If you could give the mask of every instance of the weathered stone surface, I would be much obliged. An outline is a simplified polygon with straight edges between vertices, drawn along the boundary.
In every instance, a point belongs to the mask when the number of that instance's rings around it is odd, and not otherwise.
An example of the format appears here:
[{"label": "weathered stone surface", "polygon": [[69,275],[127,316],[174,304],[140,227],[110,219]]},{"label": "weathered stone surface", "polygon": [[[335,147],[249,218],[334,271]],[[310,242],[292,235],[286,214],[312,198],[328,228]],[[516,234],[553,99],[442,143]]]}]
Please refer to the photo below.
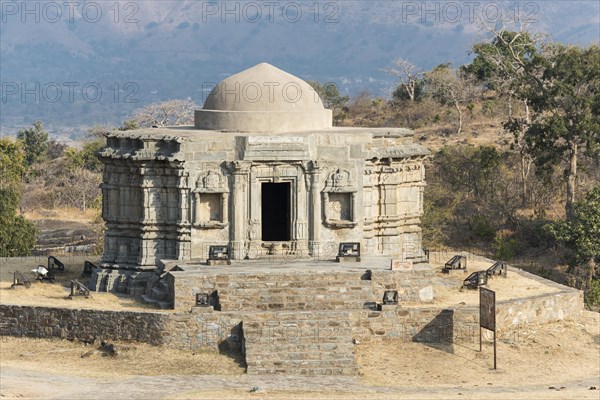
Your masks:
[{"label": "weathered stone surface", "polygon": [[342,375],[355,374],[357,369],[353,352],[352,331],[349,312],[327,312],[319,311],[307,313],[300,312],[276,314],[276,319],[265,319],[261,313],[251,314],[243,325],[244,335],[244,346],[249,374],[281,373],[290,374],[325,374]]},{"label": "weathered stone surface", "polygon": [[428,286],[419,290],[419,299],[424,302],[432,301],[434,297],[433,287],[432,286]]}]

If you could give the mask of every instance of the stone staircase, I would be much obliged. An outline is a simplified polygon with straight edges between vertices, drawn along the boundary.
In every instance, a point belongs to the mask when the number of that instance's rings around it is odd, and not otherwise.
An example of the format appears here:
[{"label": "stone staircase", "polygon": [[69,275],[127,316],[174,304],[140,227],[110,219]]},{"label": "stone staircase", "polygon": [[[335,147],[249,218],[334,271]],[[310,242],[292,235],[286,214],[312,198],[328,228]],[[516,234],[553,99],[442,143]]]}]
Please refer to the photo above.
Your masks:
[{"label": "stone staircase", "polygon": [[[190,310],[206,320],[220,315],[227,319],[233,317],[241,322],[240,338],[249,374],[334,375],[354,375],[357,370],[352,333],[357,327],[356,315],[369,317],[381,315],[374,310],[381,310],[384,291],[397,289],[399,301],[419,301],[420,290],[431,286],[431,269],[415,267],[409,271],[394,271],[382,268],[368,269],[363,266],[337,265],[311,269],[298,266],[294,269],[259,266],[255,268],[235,267],[210,268],[198,267],[171,271],[167,274],[174,290],[173,308],[184,312]],[[215,309],[197,307],[195,301],[199,293],[210,298],[209,302]],[[364,329],[372,329],[367,323]]]},{"label": "stone staircase", "polygon": [[165,278],[167,273],[159,274],[157,273],[155,277],[150,278],[147,285],[146,293],[141,296],[143,300],[147,303],[155,306],[161,309],[167,309],[171,308],[171,303],[168,299],[169,295],[169,289]]},{"label": "stone staircase", "polygon": [[243,279],[239,279],[234,282],[217,282],[216,287],[219,297],[220,311],[275,311],[344,310],[363,309],[370,303],[377,302],[370,280],[366,279],[362,273],[354,272],[332,274],[314,273],[264,275],[266,274],[245,274]]},{"label": "stone staircase", "polygon": [[274,313],[258,313],[248,314],[243,323],[243,350],[245,354],[248,374],[338,375],[355,375],[357,370],[352,339],[349,311],[283,311]]}]

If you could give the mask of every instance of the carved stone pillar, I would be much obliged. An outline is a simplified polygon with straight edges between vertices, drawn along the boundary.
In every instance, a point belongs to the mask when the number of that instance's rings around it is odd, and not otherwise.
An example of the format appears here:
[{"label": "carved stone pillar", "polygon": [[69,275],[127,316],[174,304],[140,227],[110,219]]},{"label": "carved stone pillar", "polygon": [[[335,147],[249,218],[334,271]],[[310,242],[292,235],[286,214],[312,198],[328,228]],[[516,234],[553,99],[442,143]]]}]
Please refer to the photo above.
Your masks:
[{"label": "carved stone pillar", "polygon": [[309,227],[310,225],[309,240],[313,242],[313,246],[320,246],[321,235],[322,213],[320,188],[321,190],[321,168],[317,161],[312,161],[312,168],[310,171],[311,176],[310,193],[311,204],[310,211],[310,220]]},{"label": "carved stone pillar", "polygon": [[308,240],[308,222],[309,218],[308,201],[307,199],[308,195],[306,184],[306,180],[304,178],[304,170],[298,165],[295,169],[296,178],[295,198],[292,196],[295,206],[296,214],[293,223],[294,230],[293,233],[293,239],[300,242],[300,248],[305,248]]},{"label": "carved stone pillar", "polygon": [[232,247],[234,257],[239,259],[244,257],[244,252],[247,229],[246,223],[247,219],[248,189],[248,183],[251,163],[245,162],[237,161],[233,163],[232,174],[233,181],[232,202],[232,208],[233,214],[231,218],[232,225],[231,234]]}]

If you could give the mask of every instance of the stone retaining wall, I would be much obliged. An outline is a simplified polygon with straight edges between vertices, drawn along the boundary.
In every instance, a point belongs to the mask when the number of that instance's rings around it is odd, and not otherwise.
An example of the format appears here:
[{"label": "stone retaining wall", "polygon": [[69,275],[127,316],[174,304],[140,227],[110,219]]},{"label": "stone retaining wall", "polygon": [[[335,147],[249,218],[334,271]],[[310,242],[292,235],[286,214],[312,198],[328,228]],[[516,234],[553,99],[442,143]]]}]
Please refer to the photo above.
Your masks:
[{"label": "stone retaining wall", "polygon": [[[107,340],[139,341],[157,345],[162,344],[177,348],[195,350],[201,348],[221,349],[225,346],[236,349],[241,349],[242,336],[241,327],[242,321],[248,318],[277,321],[279,317],[279,312],[211,312],[204,308],[193,308],[191,312],[114,311],[25,306],[0,304],[0,335],[67,338],[87,341],[96,339]],[[464,306],[452,309],[441,309],[432,307],[412,308],[392,308],[381,311],[356,310],[348,311],[353,337],[360,340],[381,339],[396,339],[431,343],[471,341],[478,337],[478,307]],[[574,318],[583,308],[583,295],[581,291],[559,285],[563,291],[535,297],[497,303],[497,325],[500,332],[514,330],[525,324]]]},{"label": "stone retaining wall", "polygon": [[377,339],[396,339],[407,342],[448,343],[472,341],[475,336],[479,334],[479,318],[478,309],[469,307],[456,309],[422,308],[409,308],[384,311],[364,311],[355,313],[352,317],[352,328],[354,338],[365,341]]},{"label": "stone retaining wall", "polygon": [[0,309],[0,334],[5,335],[45,338],[54,337],[91,341],[95,339],[106,340],[128,340],[144,342],[152,344],[162,344],[165,321],[164,315],[160,313],[148,312],[108,311],[101,310],[7,305],[1,304]]},{"label": "stone retaining wall", "polygon": [[[381,339],[397,339],[405,341],[411,341],[435,343],[446,343],[471,342],[479,340],[479,306],[461,306],[451,309],[443,309],[431,307],[407,308],[390,308],[386,311],[360,311],[352,314],[353,337],[364,340]],[[577,317],[584,307],[582,291],[544,280],[544,284],[561,288],[560,292],[520,299],[496,302],[496,323],[499,336],[505,333],[508,335],[518,334],[518,330],[528,324],[570,319]],[[531,279],[543,279],[531,274],[523,273]]]},{"label": "stone retaining wall", "polygon": [[241,318],[227,313],[193,313],[179,314],[163,312],[145,312],[114,311],[9,305],[0,304],[0,334],[19,337],[56,338],[74,339],[84,341],[102,340],[115,341],[137,341],[157,345],[163,344],[172,347],[193,350],[208,348],[217,350],[225,345],[234,348],[241,348],[239,329]]},{"label": "stone retaining wall", "polygon": [[518,273],[523,276],[536,281],[543,285],[550,286],[560,290],[559,292],[520,299],[497,302],[497,319],[499,326],[503,329],[509,329],[515,326],[531,323],[541,323],[549,321],[568,319],[577,315],[584,309],[584,295],[583,291],[568,287],[519,269],[514,269]]},{"label": "stone retaining wall", "polygon": [[[373,270],[369,280],[363,277],[366,271],[330,271],[255,273],[237,274],[234,278],[225,273],[219,274],[203,274],[191,271],[170,271],[165,278],[169,294],[169,301],[176,311],[184,312],[194,308],[196,293],[217,293],[223,306],[223,310],[255,311],[263,309],[278,309],[265,307],[272,296],[275,304],[278,295],[287,295],[298,302],[308,304],[308,307],[295,309],[307,309],[314,304],[316,310],[325,309],[334,301],[344,299],[348,302],[354,302],[356,307],[346,308],[361,308],[365,302],[381,302],[386,290],[398,290],[398,301],[429,302],[433,300],[432,278],[435,272],[428,266],[416,266],[407,271]],[[289,309],[294,309],[296,303],[292,302]],[[282,308],[286,308],[286,304],[282,304]]]}]

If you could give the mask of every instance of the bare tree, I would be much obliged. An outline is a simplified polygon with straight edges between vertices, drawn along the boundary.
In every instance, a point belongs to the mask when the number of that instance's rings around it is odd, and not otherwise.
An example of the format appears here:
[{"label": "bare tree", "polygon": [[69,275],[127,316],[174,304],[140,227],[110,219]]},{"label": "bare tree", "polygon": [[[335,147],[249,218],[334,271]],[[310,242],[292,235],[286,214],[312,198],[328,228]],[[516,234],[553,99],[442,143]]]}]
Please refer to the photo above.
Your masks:
[{"label": "bare tree", "polygon": [[111,129],[110,127],[106,125],[97,124],[88,128],[87,135],[89,138],[94,139],[104,139],[104,137],[105,133],[110,131]]},{"label": "bare tree", "polygon": [[81,167],[77,167],[72,173],[64,174],[59,177],[54,191],[54,195],[56,203],[55,205],[79,208],[80,210],[85,211],[90,207],[90,203],[98,198],[101,194],[99,187],[102,179],[101,174],[93,172]]},{"label": "bare tree", "polygon": [[147,105],[135,113],[132,119],[141,128],[170,126],[185,125],[189,125],[193,124],[194,118],[194,110],[200,108],[196,103],[191,100],[187,99],[185,100],[170,100],[159,103],[155,103]]},{"label": "bare tree", "polygon": [[397,77],[402,87],[403,87],[411,101],[415,101],[417,85],[419,80],[423,78],[423,72],[415,65],[401,58],[398,58],[392,61],[392,65],[389,67],[382,70],[392,76]]},{"label": "bare tree", "polygon": [[431,71],[425,74],[428,87],[432,97],[444,105],[448,104],[454,107],[458,114],[457,129],[456,134],[462,133],[463,117],[462,105],[470,99],[471,92],[467,77],[462,73],[453,68],[448,64],[443,64],[436,67]]}]

